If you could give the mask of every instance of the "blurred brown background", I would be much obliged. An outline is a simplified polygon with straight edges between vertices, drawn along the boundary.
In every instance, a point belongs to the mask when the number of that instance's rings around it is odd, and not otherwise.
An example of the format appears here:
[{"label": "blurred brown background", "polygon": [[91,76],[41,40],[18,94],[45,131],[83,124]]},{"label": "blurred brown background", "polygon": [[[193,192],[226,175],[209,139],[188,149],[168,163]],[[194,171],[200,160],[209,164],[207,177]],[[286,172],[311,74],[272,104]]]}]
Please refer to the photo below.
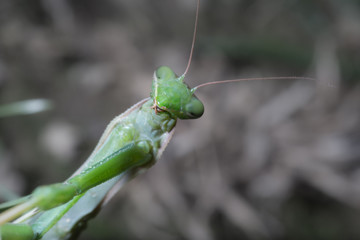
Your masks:
[{"label": "blurred brown background", "polygon": [[[360,105],[360,1],[301,0],[203,0],[201,4],[198,35],[193,62],[186,81],[192,86],[209,81],[244,77],[283,76],[313,76],[320,82],[283,80],[246,82],[202,88],[197,95],[205,104],[205,114],[201,119],[190,121],[179,121],[175,134],[162,159],[146,173],[128,184],[90,224],[80,239],[321,239],[360,239]],[[34,115],[0,118],[0,199],[7,200],[12,194],[25,195],[39,185],[63,181],[84,161],[94,147],[108,122],[133,104],[149,95],[153,72],[159,65],[169,65],[179,74],[184,71],[189,53],[194,22],[195,0],[105,0],[101,1],[87,0],[62,1],[58,0],[1,0],[0,5],[0,104],[35,98],[46,98],[54,102],[54,110]]]}]

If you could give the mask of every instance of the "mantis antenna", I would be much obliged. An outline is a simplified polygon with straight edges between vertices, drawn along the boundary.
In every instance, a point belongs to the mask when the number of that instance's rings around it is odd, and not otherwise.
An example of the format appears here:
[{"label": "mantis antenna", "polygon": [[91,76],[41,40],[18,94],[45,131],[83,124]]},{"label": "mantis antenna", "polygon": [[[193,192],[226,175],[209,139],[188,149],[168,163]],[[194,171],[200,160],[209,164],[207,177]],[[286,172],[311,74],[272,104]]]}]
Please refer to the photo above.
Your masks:
[{"label": "mantis antenna", "polygon": [[[286,76],[288,77],[269,77],[249,78],[238,79],[226,80],[209,82],[201,84],[193,88],[193,91],[197,90],[198,88],[210,85],[218,84],[236,82],[244,81],[257,80],[268,80],[285,79],[292,80],[296,79],[311,80],[316,81],[316,79],[314,78],[306,77]],[[186,77],[185,76],[189,70],[191,64],[196,37],[197,32],[198,22],[200,4],[200,0],[197,0],[194,28],[191,47],[188,62],[185,70],[183,74],[182,73],[182,77]]]},{"label": "mantis antenna", "polygon": [[[198,88],[210,85],[220,84],[225,83],[238,82],[242,81],[259,80],[297,80],[295,79],[309,80],[316,81],[316,79],[315,78],[307,77],[287,76],[282,76],[284,77],[267,77],[249,78],[235,79],[218,81],[214,81],[201,84],[193,88],[193,91],[196,91]],[[182,77],[186,77],[185,76],[189,70],[191,64],[196,37],[197,32],[198,22],[200,4],[200,0],[197,0],[196,11],[194,28],[190,53],[187,65]],[[333,87],[335,86],[330,86]]]},{"label": "mantis antenna", "polygon": [[193,88],[193,91],[196,91],[198,88],[210,85],[220,84],[225,83],[238,82],[242,81],[259,80],[293,80],[297,79],[308,80],[316,81],[316,79],[315,78],[307,77],[288,76],[287,76],[282,76],[284,77],[267,77],[249,78],[245,78],[237,79],[225,80],[208,82],[201,84]]},{"label": "mantis antenna", "polygon": [[196,39],[197,28],[198,22],[199,9],[200,5],[200,0],[197,0],[196,13],[195,18],[195,22],[193,34],[192,43],[191,47],[190,54],[188,61],[187,66],[184,73],[183,72],[182,76],[185,76],[187,73],[190,67],[193,53],[195,43]]}]

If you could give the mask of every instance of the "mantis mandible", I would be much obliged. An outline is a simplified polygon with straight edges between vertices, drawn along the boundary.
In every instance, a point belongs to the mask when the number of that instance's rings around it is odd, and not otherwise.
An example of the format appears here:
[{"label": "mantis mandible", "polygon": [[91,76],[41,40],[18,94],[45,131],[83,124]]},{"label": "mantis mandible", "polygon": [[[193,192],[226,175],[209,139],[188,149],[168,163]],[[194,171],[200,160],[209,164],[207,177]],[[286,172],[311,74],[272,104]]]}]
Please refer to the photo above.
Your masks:
[{"label": "mantis mandible", "polygon": [[[197,0],[195,26],[189,60],[184,73],[179,77],[168,66],[161,66],[155,71],[152,86],[151,97],[143,100],[133,106],[110,122],[93,152],[83,165],[65,182],[38,187],[28,196],[12,202],[1,204],[0,209],[7,209],[0,215],[1,239],[37,239],[46,238],[48,234],[52,234],[50,230],[56,228],[58,238],[66,238],[81,221],[84,216],[93,212],[107,202],[122,183],[127,181],[153,165],[159,158],[173,135],[177,119],[196,119],[201,117],[204,111],[204,105],[194,94],[197,89],[206,85],[247,80],[286,79],[293,79],[297,77],[257,78],[245,79],[237,79],[204,83],[193,88],[189,88],[184,82],[185,76],[189,69],[193,52],[197,28],[199,5],[200,0]],[[87,209],[81,209],[84,201],[93,203],[87,205]],[[86,212],[78,214],[79,210]],[[78,218],[68,217],[78,215]]]}]

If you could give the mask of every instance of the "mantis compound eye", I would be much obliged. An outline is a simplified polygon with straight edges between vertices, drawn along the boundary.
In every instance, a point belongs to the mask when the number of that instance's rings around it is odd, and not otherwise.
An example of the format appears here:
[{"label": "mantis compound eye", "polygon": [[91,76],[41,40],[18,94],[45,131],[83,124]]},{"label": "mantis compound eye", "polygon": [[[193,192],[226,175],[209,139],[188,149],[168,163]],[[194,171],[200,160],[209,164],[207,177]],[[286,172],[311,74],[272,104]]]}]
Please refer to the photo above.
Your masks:
[{"label": "mantis compound eye", "polygon": [[185,110],[186,114],[189,119],[194,119],[199,118],[203,115],[204,111],[204,106],[202,102],[195,96],[192,96],[192,97],[189,103],[185,106]]},{"label": "mantis compound eye", "polygon": [[176,78],[176,76],[173,70],[170,68],[166,66],[162,66],[157,69],[155,75],[156,73],[156,78],[161,79],[171,79]]}]

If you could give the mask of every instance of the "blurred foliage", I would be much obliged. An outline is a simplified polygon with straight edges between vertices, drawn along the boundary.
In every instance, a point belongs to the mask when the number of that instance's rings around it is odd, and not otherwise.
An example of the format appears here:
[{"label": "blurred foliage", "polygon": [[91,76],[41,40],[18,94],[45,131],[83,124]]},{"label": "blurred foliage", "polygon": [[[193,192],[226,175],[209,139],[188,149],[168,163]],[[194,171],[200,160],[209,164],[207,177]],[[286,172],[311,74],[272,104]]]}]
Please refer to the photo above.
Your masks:
[{"label": "blurred foliage", "polygon": [[[176,133],[161,161],[146,173],[127,185],[103,211],[88,226],[80,239],[359,239],[360,178],[359,157],[360,95],[359,78],[360,48],[360,1],[288,0],[202,0],[199,29],[193,62],[187,80],[191,87],[207,81],[245,77],[297,75],[315,77],[320,84],[303,81],[260,81],[210,87],[199,90],[198,96],[205,104],[205,114],[200,120],[179,122]],[[168,65],[180,74],[184,71],[189,51],[194,18],[195,0],[166,1],[72,0],[1,0],[0,5],[0,104],[35,98],[49,99],[56,105],[56,109],[41,114],[0,119],[0,186],[22,196],[27,194],[38,185],[62,181],[68,177],[90,153],[108,122],[131,105],[149,95],[153,71],[157,66]]]},{"label": "blurred foliage", "polygon": [[0,105],[0,118],[7,117],[22,115],[25,115],[34,114],[49,110],[53,107],[52,106],[51,102],[45,99],[32,99],[30,100],[26,100],[7,104],[3,105]]}]

